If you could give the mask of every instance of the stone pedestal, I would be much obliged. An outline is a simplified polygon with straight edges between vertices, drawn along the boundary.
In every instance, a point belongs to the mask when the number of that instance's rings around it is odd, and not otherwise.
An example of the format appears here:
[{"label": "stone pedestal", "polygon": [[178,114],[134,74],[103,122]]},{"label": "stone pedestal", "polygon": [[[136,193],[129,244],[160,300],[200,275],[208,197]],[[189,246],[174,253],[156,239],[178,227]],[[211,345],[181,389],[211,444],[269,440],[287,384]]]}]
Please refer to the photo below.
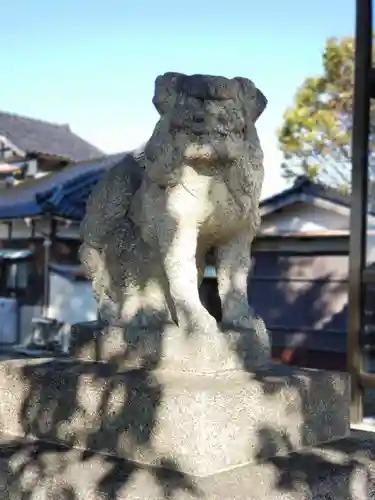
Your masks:
[{"label": "stone pedestal", "polygon": [[[72,353],[78,358],[66,360],[14,360],[0,363],[0,426],[3,432],[26,439],[36,439],[53,447],[62,445],[86,451],[86,456],[103,462],[120,461],[121,466],[136,471],[139,478],[149,473],[155,477],[174,476],[184,478],[186,484],[200,485],[203,492],[198,498],[216,498],[211,485],[227,476],[220,498],[283,498],[273,495],[273,488],[264,489],[263,481],[271,481],[272,474],[265,463],[319,444],[346,437],[349,431],[349,380],[346,374],[294,368],[269,363],[270,351],[268,335],[263,327],[247,331],[225,326],[208,336],[184,336],[175,326],[169,325],[161,332],[114,328],[102,331],[96,323],[84,325],[73,331]],[[160,491],[149,481],[142,492],[143,479],[138,478],[124,496],[111,498],[140,499],[173,498],[160,496]],[[238,475],[249,478],[248,491],[239,491],[232,497],[230,491]],[[195,497],[189,489],[178,499]],[[262,496],[267,490],[270,496]]]},{"label": "stone pedestal", "polygon": [[276,365],[250,373],[235,371],[229,371],[213,374],[196,374],[164,370],[138,370],[119,372],[105,364],[37,360],[33,362],[15,361],[0,364],[1,424],[3,430],[19,436],[28,436],[92,450],[149,465],[160,462],[167,457],[184,473],[203,476],[251,463],[258,463],[271,457],[346,436],[348,432],[348,411],[349,385],[346,375],[320,371],[295,369]]}]

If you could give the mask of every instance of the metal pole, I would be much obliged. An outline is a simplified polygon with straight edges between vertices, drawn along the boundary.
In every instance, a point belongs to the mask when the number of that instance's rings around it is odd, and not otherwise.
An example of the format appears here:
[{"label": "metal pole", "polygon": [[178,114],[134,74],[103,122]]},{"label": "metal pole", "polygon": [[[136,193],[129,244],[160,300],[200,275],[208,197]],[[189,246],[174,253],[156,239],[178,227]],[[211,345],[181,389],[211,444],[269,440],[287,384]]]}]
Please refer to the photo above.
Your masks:
[{"label": "metal pole", "polygon": [[50,278],[49,273],[50,255],[50,251],[52,243],[50,236],[45,236],[43,241],[44,255],[44,275],[43,298],[43,305],[42,314],[45,318],[48,316],[50,297]]},{"label": "metal pole", "polygon": [[368,186],[368,162],[370,115],[370,76],[372,61],[372,0],[356,0],[356,23],[355,70],[353,108],[352,161],[352,184],[350,229],[351,227],[350,244],[348,327],[347,338],[347,368],[352,377],[351,423],[362,421],[362,395],[360,385],[359,375],[362,368],[361,335],[363,323],[363,296],[362,273],[366,259],[366,238],[368,202],[367,196]]},{"label": "metal pole", "polygon": [[47,316],[49,311],[50,297],[50,277],[49,272],[51,256],[51,247],[55,238],[56,232],[56,220],[50,218],[49,223],[49,234],[45,235],[43,240],[44,254],[44,282],[43,305],[43,316]]}]

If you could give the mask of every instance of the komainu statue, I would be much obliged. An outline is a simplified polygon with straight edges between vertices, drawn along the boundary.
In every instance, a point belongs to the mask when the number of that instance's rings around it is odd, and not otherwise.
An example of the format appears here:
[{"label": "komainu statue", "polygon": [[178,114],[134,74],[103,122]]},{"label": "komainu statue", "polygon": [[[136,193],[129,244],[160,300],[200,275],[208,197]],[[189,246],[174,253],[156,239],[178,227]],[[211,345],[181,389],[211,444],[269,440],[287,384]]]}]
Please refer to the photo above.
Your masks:
[{"label": "komainu statue", "polygon": [[248,328],[252,321],[247,299],[247,282],[250,265],[251,244],[260,223],[259,203],[263,179],[263,155],[255,125],[267,104],[266,98],[253,82],[244,78],[229,79],[217,76],[166,73],[156,79],[153,101],[160,117],[141,157],[130,155],[106,173],[93,191],[87,205],[87,213],[82,225],[81,258],[92,281],[101,317],[110,324],[152,328],[174,323],[183,331],[208,333],[218,327],[217,322],[202,305],[198,290],[204,271],[206,253],[214,246],[216,253],[218,288],[222,306],[222,324]]}]

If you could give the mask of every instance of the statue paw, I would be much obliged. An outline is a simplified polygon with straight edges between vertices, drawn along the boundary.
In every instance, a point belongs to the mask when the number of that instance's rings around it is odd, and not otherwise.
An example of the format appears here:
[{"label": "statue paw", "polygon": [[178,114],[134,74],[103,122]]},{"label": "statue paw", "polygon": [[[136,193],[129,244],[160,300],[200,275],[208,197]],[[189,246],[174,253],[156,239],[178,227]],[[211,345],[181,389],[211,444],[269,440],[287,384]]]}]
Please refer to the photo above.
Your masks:
[{"label": "statue paw", "polygon": [[185,319],[184,325],[181,325],[185,331],[186,330],[190,334],[195,332],[199,334],[206,333],[211,333],[218,328],[216,319],[205,311],[204,312],[196,315],[192,315],[187,318],[187,322]]}]

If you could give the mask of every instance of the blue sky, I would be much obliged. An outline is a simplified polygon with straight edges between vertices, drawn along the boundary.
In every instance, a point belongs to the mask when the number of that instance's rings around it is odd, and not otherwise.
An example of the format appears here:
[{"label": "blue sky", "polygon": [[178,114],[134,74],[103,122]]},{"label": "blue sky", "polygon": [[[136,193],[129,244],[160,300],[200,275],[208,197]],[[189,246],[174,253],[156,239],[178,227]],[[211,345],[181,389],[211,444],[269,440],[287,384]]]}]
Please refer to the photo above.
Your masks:
[{"label": "blue sky", "polygon": [[111,0],[94,2],[86,0],[64,0],[63,2],[15,0],[1,4],[0,56],[1,66],[0,91],[0,109],[42,119],[70,124],[73,130],[109,153],[137,147],[151,132],[158,117],[151,104],[154,80],[157,75],[169,71],[196,73],[221,74],[229,77],[240,76],[251,78],[269,99],[269,106],[259,121],[259,130],[265,153],[266,175],[263,195],[269,195],[283,188],[280,172],[281,157],[277,147],[276,129],[280,125],[285,108],[293,102],[293,95],[305,77],[320,73],[321,55],[327,37],[352,35],[354,31],[354,0],[316,0],[312,2],[300,2],[296,0],[195,0],[176,2],[169,0]]}]

